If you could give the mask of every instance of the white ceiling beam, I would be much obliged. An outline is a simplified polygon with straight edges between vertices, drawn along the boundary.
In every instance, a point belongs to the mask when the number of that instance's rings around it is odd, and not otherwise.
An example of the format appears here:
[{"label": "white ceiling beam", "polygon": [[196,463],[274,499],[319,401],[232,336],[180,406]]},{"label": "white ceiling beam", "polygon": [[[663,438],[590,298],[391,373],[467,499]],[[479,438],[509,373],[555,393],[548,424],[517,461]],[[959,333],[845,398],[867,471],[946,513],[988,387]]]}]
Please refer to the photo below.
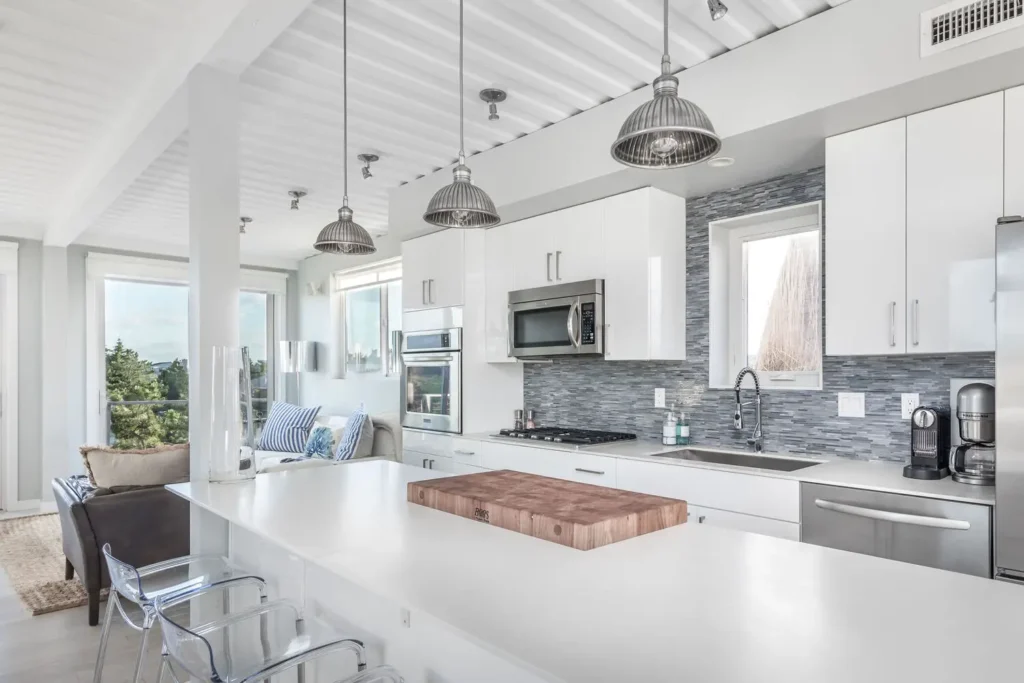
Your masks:
[{"label": "white ceiling beam", "polygon": [[187,98],[183,84],[194,67],[202,63],[239,75],[306,9],[311,0],[219,0],[199,4],[187,44],[170,52],[161,65],[155,70],[127,108],[124,115],[110,127],[110,133],[98,143],[51,216],[44,240],[49,245],[65,246],[75,241],[123,192],[156,159],[184,132],[187,126]]}]

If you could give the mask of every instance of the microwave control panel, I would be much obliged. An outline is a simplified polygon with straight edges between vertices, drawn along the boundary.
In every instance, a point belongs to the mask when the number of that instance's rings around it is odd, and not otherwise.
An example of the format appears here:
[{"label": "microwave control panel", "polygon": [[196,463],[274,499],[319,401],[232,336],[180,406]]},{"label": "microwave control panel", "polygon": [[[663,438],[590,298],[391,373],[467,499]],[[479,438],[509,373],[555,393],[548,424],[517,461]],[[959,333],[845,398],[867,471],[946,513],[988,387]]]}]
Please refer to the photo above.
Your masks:
[{"label": "microwave control panel", "polygon": [[583,303],[580,308],[581,322],[580,341],[581,345],[592,345],[596,343],[596,330],[595,326],[596,320],[596,307],[595,303]]}]

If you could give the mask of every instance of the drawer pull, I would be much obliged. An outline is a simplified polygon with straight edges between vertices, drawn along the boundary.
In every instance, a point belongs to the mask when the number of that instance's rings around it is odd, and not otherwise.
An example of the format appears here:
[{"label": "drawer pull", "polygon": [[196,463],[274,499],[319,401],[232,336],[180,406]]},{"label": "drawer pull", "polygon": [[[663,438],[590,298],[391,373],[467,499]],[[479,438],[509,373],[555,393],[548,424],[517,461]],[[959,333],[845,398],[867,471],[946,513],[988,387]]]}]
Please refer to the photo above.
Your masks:
[{"label": "drawer pull", "polygon": [[604,471],[600,471],[582,468],[575,468],[575,471],[583,473],[598,475],[604,475],[605,473]]},{"label": "drawer pull", "polygon": [[835,502],[827,500],[816,499],[815,504],[818,508],[870,519],[950,530],[957,530],[966,531],[972,527],[968,521],[941,518],[886,511]]},{"label": "drawer pull", "polygon": [[455,454],[471,456],[475,454],[473,451],[469,451],[456,449],[454,452]]}]

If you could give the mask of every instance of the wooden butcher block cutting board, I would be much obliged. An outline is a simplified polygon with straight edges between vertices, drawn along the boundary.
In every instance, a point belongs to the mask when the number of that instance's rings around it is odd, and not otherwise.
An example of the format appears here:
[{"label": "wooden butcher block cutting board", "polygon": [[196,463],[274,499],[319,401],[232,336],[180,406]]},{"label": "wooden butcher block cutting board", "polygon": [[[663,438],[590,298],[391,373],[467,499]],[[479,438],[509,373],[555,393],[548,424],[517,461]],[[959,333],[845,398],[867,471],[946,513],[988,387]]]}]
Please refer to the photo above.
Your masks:
[{"label": "wooden butcher block cutting board", "polygon": [[408,498],[410,502],[582,550],[588,550],[684,523],[687,517],[687,505],[684,501],[506,470],[500,470],[408,483]]}]

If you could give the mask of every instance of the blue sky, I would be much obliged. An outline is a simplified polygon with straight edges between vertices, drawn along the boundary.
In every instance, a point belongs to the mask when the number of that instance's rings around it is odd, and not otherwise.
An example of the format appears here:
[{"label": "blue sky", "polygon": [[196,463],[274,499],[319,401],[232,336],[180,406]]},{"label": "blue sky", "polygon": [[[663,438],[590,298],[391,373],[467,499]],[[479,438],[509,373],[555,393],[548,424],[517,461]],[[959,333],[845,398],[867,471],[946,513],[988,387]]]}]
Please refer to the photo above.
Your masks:
[{"label": "blue sky", "polygon": [[[108,348],[113,346],[119,337],[128,347],[137,351],[142,358],[151,362],[171,361],[177,358],[188,358],[188,287],[182,286],[113,280],[107,280],[105,284],[105,343]],[[252,359],[266,359],[266,294],[242,292],[240,296],[240,333],[242,345],[249,346]]]}]

